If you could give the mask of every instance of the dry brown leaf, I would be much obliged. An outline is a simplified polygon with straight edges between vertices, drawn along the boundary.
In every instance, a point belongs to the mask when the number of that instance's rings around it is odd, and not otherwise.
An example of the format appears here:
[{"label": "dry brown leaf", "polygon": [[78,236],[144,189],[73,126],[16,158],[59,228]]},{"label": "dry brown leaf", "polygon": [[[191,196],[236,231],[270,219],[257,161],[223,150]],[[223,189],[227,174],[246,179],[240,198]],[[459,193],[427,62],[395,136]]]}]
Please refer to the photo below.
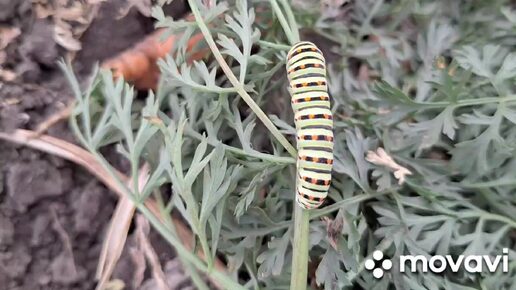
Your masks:
[{"label": "dry brown leaf", "polygon": [[80,23],[84,23],[85,19],[84,17],[87,12],[89,8],[87,3],[81,3],[81,1],[74,1],[70,3],[67,1],[58,1],[62,3],[57,4],[57,8],[55,11],[54,16],[59,19],[64,20],[71,21],[75,21]]},{"label": "dry brown leaf", "polygon": [[81,49],[80,37],[89,26],[97,14],[100,6],[100,1],[83,1],[61,0],[48,1],[46,0],[33,0],[33,5],[37,18],[51,18],[54,25],[54,40],[61,46],[71,52],[75,52]]},{"label": "dry brown leaf", "polygon": [[11,70],[1,69],[0,70],[0,79],[4,80],[5,81],[12,81],[16,79],[17,75],[16,73]]},{"label": "dry brown leaf", "polygon": [[16,98],[7,98],[3,100],[0,100],[0,107],[6,107],[14,105],[21,103],[21,100]]},{"label": "dry brown leaf", "polygon": [[342,235],[342,231],[344,223],[344,221],[342,217],[338,215],[335,219],[331,219],[327,217],[323,217],[322,219],[325,224],[326,224],[327,236],[328,240],[330,244],[334,249],[338,251],[338,241],[339,239]]},{"label": "dry brown leaf", "polygon": [[44,19],[52,15],[53,13],[52,9],[48,4],[46,1],[42,0],[36,1],[38,0],[33,0],[33,9],[37,18],[42,19]]},{"label": "dry brown leaf", "polygon": [[[119,188],[118,184],[111,178],[109,174],[98,162],[93,155],[80,147],[60,139],[46,135],[39,136],[35,131],[19,129],[9,133],[0,132],[0,139],[28,146],[30,147],[71,161],[82,166],[95,176],[109,188],[117,193],[120,197],[124,195],[123,190]],[[126,182],[128,178],[116,170],[115,173],[122,181]]]},{"label": "dry brown leaf", "polygon": [[[104,241],[102,250],[100,256],[96,276],[99,281],[97,288],[98,290],[103,289],[110,278],[121,255],[126,242],[129,229],[135,211],[135,207],[131,200],[124,194],[119,200],[116,207],[110,223],[106,238]],[[146,163],[139,171],[139,175],[133,178],[138,178],[139,191],[143,190],[149,176],[149,167]],[[127,185],[129,186],[133,182],[130,180]]]},{"label": "dry brown leaf", "polygon": [[129,248],[129,253],[134,266],[134,268],[132,280],[132,285],[133,289],[139,289],[139,288],[142,284],[144,280],[145,273],[146,267],[145,259],[145,255],[139,248],[135,246],[131,246],[130,250]]},{"label": "dry brown leaf", "polygon": [[121,197],[118,202],[111,220],[109,228],[106,237],[104,241],[97,268],[96,279],[99,281],[96,288],[98,290],[104,289],[107,282],[111,276],[120,257],[127,239],[127,235],[135,209],[133,203],[126,197]]},{"label": "dry brown leaf", "polygon": [[2,68],[2,64],[7,60],[7,53],[3,50],[11,43],[21,34],[21,30],[16,27],[0,27],[0,79],[7,81],[13,81],[18,76],[13,71],[8,69]]},{"label": "dry brown leaf", "polygon": [[74,37],[71,26],[67,23],[62,21],[57,21],[54,26],[54,40],[61,46],[70,51],[79,51],[82,47],[81,43],[76,39]]},{"label": "dry brown leaf", "polygon": [[119,279],[114,279],[106,283],[105,288],[102,290],[123,290],[125,287],[125,285],[123,281]]},{"label": "dry brown leaf", "polygon": [[156,282],[158,290],[170,290],[166,282],[166,278],[160,263],[159,259],[150,242],[147,238],[149,234],[150,230],[150,226],[148,221],[140,213],[136,218],[136,233],[138,244],[140,248],[144,253],[151,267],[152,271],[152,276]]},{"label": "dry brown leaf", "polygon": [[153,5],[152,0],[127,0],[127,5],[121,9],[120,14],[116,17],[119,18],[119,19],[125,17],[133,7],[137,9],[139,13],[145,16],[146,17],[150,17]]}]

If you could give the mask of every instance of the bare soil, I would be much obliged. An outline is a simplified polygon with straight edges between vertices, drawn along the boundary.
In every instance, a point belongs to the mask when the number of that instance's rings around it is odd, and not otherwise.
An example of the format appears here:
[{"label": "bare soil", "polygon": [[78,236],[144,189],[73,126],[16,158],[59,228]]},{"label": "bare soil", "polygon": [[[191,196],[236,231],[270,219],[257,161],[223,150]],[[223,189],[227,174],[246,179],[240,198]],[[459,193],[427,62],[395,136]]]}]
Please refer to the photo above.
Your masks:
[{"label": "bare soil", "polygon": [[[19,289],[95,289],[95,272],[103,239],[116,202],[116,196],[79,166],[50,155],[27,148],[0,141],[0,290]],[[67,105],[73,98],[64,76],[55,63],[67,52],[53,40],[53,23],[47,19],[37,19],[30,1],[0,0],[0,27],[20,28],[21,33],[5,50],[7,55],[4,67],[16,73],[17,78],[11,82],[0,81],[0,131],[5,132],[19,128],[34,129],[44,120]],[[118,19],[123,1],[108,1],[103,3],[93,21],[80,40],[83,47],[74,57],[74,67],[80,80],[88,77],[93,65],[131,46],[154,29],[152,19],[145,17],[135,9],[131,9],[124,18]],[[151,240],[160,256],[174,289],[184,289],[190,284],[179,271],[180,267],[171,250],[155,233],[151,232]],[[143,285],[134,287],[134,275],[137,265],[129,253],[124,253],[118,265],[113,278],[123,280],[126,289],[155,289],[147,269]],[[74,138],[66,122],[61,122],[49,129],[48,134],[73,142]],[[112,162],[122,170],[128,166],[113,152]],[[186,7],[182,4],[171,9],[173,13],[183,13]],[[125,250],[129,251],[134,239],[131,235]]]}]

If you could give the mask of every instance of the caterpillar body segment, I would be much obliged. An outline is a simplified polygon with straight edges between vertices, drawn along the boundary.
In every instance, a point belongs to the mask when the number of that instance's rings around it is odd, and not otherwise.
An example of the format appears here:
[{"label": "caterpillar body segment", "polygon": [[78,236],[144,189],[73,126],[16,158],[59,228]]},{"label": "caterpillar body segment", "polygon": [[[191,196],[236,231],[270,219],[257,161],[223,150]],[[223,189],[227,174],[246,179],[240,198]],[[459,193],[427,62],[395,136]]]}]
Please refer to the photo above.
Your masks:
[{"label": "caterpillar body segment", "polygon": [[331,181],[331,174],[333,163],[333,119],[327,87],[326,70],[325,60],[320,50],[311,42],[302,41],[293,46],[287,55],[287,63],[286,67],[289,84],[288,90],[291,96],[291,101],[295,119],[298,156],[297,165],[296,200],[299,205],[306,209],[313,209],[322,205],[327,195]]}]

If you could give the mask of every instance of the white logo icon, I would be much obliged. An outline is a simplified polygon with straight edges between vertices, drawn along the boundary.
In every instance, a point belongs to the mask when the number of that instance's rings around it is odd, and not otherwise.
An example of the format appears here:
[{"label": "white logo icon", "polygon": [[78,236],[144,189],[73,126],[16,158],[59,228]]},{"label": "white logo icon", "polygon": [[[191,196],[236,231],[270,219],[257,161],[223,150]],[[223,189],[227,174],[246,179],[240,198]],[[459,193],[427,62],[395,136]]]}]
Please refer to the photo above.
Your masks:
[{"label": "white logo icon", "polygon": [[[399,272],[404,273],[409,271],[412,273],[420,272],[424,273],[428,272],[437,273],[441,273],[445,271],[450,270],[456,273],[462,268],[469,273],[482,273],[487,270],[492,274],[501,267],[503,273],[509,273],[509,248],[502,248],[502,255],[460,255],[456,257],[451,255],[436,255],[432,256],[418,255],[403,255],[399,256]],[[372,271],[373,276],[377,279],[383,278],[385,271],[389,271],[394,265],[390,259],[384,258],[383,252],[379,250],[375,250],[372,255],[372,259],[367,259],[364,264],[365,269]]]},{"label": "white logo icon", "polygon": [[377,250],[373,252],[373,259],[368,259],[366,260],[364,265],[366,269],[370,271],[373,270],[373,276],[378,279],[382,278],[384,274],[384,271],[389,271],[392,267],[392,263],[390,259],[386,259],[381,262],[381,266],[376,266],[377,262],[379,262],[383,259],[383,255],[384,256],[382,252],[378,250]]}]

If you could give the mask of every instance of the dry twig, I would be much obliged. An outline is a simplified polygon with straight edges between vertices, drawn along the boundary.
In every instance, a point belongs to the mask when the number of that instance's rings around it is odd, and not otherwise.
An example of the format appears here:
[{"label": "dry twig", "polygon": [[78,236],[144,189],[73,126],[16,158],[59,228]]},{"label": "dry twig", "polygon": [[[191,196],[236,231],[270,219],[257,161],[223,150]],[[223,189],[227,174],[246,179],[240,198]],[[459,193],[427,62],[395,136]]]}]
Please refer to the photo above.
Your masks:
[{"label": "dry twig", "polygon": [[[63,226],[59,220],[56,210],[54,206],[50,206],[50,212],[53,219],[53,228],[57,233],[63,245],[62,253],[57,257],[52,266],[53,271],[53,275],[61,277],[69,281],[74,281],[79,275],[75,262],[71,240],[68,234]],[[65,274],[62,273],[63,269],[65,270]]]},{"label": "dry twig", "polygon": [[169,288],[166,282],[165,275],[160,264],[159,259],[150,242],[147,238],[150,231],[150,226],[148,221],[140,214],[136,218],[136,234],[138,245],[141,250],[145,255],[151,267],[152,275],[156,282],[157,286],[159,290],[168,290]]},{"label": "dry twig", "polygon": [[66,120],[70,117],[73,111],[74,105],[74,103],[72,102],[62,109],[58,111],[46,119],[37,126],[36,131],[36,135],[40,135],[47,131],[50,127],[54,126],[57,123],[61,121]]}]

